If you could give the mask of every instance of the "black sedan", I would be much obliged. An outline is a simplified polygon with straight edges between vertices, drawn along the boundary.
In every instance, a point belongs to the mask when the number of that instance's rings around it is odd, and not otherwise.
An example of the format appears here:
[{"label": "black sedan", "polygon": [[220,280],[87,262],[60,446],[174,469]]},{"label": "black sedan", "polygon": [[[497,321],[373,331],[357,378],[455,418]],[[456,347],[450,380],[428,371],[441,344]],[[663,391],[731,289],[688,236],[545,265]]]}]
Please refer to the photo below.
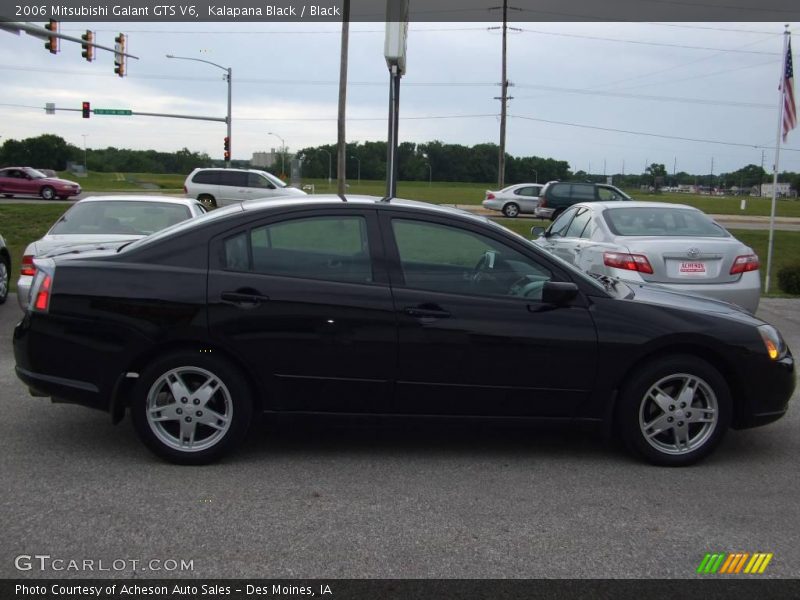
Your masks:
[{"label": "black sedan", "polygon": [[178,463],[208,463],[241,442],[255,413],[352,413],[389,415],[498,416],[592,424],[621,437],[632,451],[658,465],[686,465],[703,458],[717,446],[728,428],[748,428],[772,422],[784,414],[795,384],[793,357],[776,329],[732,305],[603,276],[591,277],[489,220],[452,209],[410,201],[316,196],[305,199],[253,201],[220,209],[116,249],[38,259],[29,308],[13,334],[17,373],[35,395],[107,410],[116,424],[129,409],[139,437],[159,456]]}]

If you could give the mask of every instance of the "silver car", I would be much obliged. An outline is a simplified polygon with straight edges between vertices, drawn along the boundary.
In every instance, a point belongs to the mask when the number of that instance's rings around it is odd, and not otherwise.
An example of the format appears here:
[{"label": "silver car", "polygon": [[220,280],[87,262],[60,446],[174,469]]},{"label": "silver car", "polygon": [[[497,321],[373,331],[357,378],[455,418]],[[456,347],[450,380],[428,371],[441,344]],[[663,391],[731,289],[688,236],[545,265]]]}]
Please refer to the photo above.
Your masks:
[{"label": "silver car", "polygon": [[33,260],[46,254],[62,251],[75,246],[90,245],[120,244],[142,238],[149,234],[206,212],[202,204],[196,200],[163,196],[118,195],[87,197],[77,202],[62,215],[44,237],[27,245],[23,255],[17,285],[17,297],[20,306],[24,311],[27,307],[30,288],[36,271]]},{"label": "silver car", "polygon": [[492,210],[500,211],[507,217],[511,218],[516,217],[520,214],[533,214],[536,208],[539,204],[539,194],[544,184],[521,183],[513,185],[498,191],[486,190],[485,198],[482,203],[483,207]]},{"label": "silver car", "polygon": [[538,227],[532,228],[532,234],[540,236],[534,242],[563,259],[588,272],[617,277],[635,283],[656,283],[675,290],[704,296],[733,303],[755,314],[760,298],[759,259],[753,250],[738,240],[701,211],[687,205],[632,201],[579,203],[564,211],[546,230]]}]

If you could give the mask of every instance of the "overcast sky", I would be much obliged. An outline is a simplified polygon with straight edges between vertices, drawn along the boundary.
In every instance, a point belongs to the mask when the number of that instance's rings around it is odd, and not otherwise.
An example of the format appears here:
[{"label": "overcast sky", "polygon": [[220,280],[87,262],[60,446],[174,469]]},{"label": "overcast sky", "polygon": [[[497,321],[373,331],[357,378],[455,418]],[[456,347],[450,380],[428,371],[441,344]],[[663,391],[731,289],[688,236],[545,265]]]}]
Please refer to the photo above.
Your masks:
[{"label": "overcast sky", "polygon": [[[641,173],[648,162],[664,163],[669,170],[710,173],[733,171],[749,163],[762,164],[762,149],[677,140],[565,125],[571,124],[766,147],[764,168],[771,169],[776,134],[783,23],[624,24],[574,23],[522,23],[508,35],[508,74],[511,81],[507,149],[513,155],[534,155],[568,161],[573,170],[620,173]],[[39,38],[0,32],[0,66],[4,84],[0,90],[0,140],[54,133],[81,147],[84,133],[89,147],[110,146],[171,151],[185,147],[221,158],[225,124],[146,117],[91,117],[88,121],[69,111],[45,116],[45,102],[76,109],[86,99],[96,108],[128,108],[139,111],[225,117],[227,90],[220,71],[205,64],[166,59],[166,53],[201,58],[233,68],[233,157],[239,160],[281,144],[269,131],[283,136],[290,150],[336,141],[340,26],[316,23],[168,23],[93,23],[98,43],[113,46],[115,33],[128,32],[129,51],[141,59],[129,61],[127,78],[114,75],[112,54],[100,51],[94,64],[82,60],[80,45],[63,41],[60,55],[48,54]],[[501,38],[495,23],[411,23],[408,44],[408,71],[402,82],[400,141],[473,144],[498,141]],[[383,57],[384,23],[352,23],[350,36],[347,140],[385,140],[389,77]],[[781,155],[780,169],[800,172],[800,129],[793,130]],[[62,31],[79,37],[88,25],[69,22]],[[43,109],[15,108],[9,104],[36,106]]]}]

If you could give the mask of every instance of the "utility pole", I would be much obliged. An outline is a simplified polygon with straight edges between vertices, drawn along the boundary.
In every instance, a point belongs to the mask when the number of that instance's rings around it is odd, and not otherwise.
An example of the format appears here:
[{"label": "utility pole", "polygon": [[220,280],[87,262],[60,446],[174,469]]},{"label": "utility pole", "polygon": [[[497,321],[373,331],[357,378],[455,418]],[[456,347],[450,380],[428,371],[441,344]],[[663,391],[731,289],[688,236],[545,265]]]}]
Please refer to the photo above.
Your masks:
[{"label": "utility pole", "polygon": [[712,155],[711,160],[711,168],[709,186],[709,193],[711,193],[711,189],[713,186],[713,180],[714,162],[714,158]]},{"label": "utility pole", "polygon": [[502,50],[501,85],[501,106],[499,152],[498,163],[498,189],[502,189],[505,187],[504,182],[506,134],[507,104],[508,97],[507,62],[507,22],[508,0],[503,0]]},{"label": "utility pole", "polygon": [[342,13],[341,53],[340,68],[338,118],[338,129],[337,176],[337,193],[344,201],[346,190],[346,165],[347,159],[345,119],[346,115],[346,100],[349,32],[350,0],[343,0]]}]

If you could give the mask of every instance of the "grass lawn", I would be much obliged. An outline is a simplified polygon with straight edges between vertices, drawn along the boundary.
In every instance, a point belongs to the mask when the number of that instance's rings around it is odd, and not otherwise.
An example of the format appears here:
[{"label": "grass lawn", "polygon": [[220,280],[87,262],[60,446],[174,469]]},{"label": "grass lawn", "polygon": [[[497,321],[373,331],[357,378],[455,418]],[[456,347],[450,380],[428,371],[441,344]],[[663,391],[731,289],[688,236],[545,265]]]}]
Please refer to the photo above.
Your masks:
[{"label": "grass lawn", "polygon": [[86,177],[77,177],[69,172],[60,172],[59,176],[79,183],[85,192],[108,192],[113,191],[128,192],[145,192],[149,190],[157,190],[163,192],[182,192],[185,175],[179,174],[122,173],[106,173],[90,171]]},{"label": "grass lawn", "polygon": [[[35,204],[14,203],[0,205],[0,232],[5,238],[12,255],[11,290],[15,291],[20,259],[26,245],[42,236],[69,206],[65,204]],[[800,261],[800,232],[777,231],[775,237],[775,248],[771,284],[771,295],[781,293],[777,286],[776,273],[784,265]],[[753,248],[761,259],[762,271],[766,270],[768,231],[731,229],[731,233],[739,239]],[[546,225],[550,222],[531,219],[502,219],[495,219],[503,225],[529,239],[531,225]],[[449,187],[463,194],[467,194],[471,188],[475,188],[477,184],[458,184],[454,186],[434,183],[430,190],[446,191]],[[410,190],[428,188],[427,183],[409,183]],[[372,182],[376,187],[378,182]]]}]

